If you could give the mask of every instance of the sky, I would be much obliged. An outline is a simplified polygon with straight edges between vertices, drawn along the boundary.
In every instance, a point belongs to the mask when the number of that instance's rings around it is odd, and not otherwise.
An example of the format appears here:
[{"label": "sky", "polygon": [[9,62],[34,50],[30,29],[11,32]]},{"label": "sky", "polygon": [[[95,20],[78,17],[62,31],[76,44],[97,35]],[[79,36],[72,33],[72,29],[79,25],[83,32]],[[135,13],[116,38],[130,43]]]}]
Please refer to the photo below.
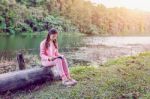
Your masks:
[{"label": "sky", "polygon": [[89,0],[92,1],[94,3],[101,3],[107,7],[125,7],[131,9],[136,9],[145,11],[149,11],[150,13],[150,0]]}]

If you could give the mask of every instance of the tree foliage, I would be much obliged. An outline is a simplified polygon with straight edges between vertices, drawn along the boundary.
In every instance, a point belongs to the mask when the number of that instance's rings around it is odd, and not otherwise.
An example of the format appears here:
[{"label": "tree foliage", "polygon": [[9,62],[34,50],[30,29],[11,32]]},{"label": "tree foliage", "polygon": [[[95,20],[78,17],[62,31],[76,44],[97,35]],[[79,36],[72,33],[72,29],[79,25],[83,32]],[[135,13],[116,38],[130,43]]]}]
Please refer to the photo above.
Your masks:
[{"label": "tree foliage", "polygon": [[131,10],[124,8],[106,8],[103,4],[95,5],[88,1],[82,0],[1,0],[0,3],[0,32],[3,32],[11,34],[19,34],[25,32],[38,32],[45,31],[50,28],[54,27],[58,29],[60,31],[70,32],[79,31],[83,33],[90,34],[104,34],[117,35],[128,34],[132,34],[137,33],[135,34],[149,33],[150,31],[150,12],[144,12],[135,10]]}]

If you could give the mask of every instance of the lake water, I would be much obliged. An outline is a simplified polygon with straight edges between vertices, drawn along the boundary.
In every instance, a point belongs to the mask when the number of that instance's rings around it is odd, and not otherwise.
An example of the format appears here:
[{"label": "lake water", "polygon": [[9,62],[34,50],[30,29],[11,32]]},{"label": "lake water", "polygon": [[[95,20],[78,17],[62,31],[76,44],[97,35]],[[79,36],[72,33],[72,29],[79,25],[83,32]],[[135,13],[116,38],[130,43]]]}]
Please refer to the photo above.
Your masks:
[{"label": "lake water", "polygon": [[[41,42],[44,38],[45,40],[46,35],[40,35],[36,36],[0,36],[0,58],[6,59],[10,59],[16,57],[16,54],[20,52],[24,53],[35,54],[39,54],[40,41]],[[59,48],[60,53],[61,52],[67,52],[70,48],[74,47],[78,47],[82,44],[80,42],[81,39],[79,35],[74,35],[73,33],[71,34],[61,33],[60,35],[59,33],[58,41],[60,50]]]},{"label": "lake water", "polygon": [[94,36],[92,37],[86,37],[85,41],[89,44],[92,45],[102,45],[115,46],[120,47],[129,45],[133,45],[140,44],[141,45],[150,44],[150,37],[143,37],[145,36],[141,37],[136,36],[138,37],[135,36],[133,37],[128,36],[130,37],[126,36],[127,37],[114,37],[116,36],[110,37],[100,37]]},{"label": "lake water", "polygon": [[[86,36],[70,34],[60,34],[58,39],[59,45],[59,51],[63,53],[69,60],[69,62],[72,62],[72,64],[85,63],[96,63],[101,64],[101,63],[113,58],[117,58],[123,56],[134,55],[141,52],[148,51],[150,50],[150,37],[143,37],[145,36],[140,37],[136,36],[132,37],[128,36],[124,37],[118,36],[119,37],[112,36],[108,37],[92,36]],[[0,57],[6,58],[7,59],[11,58],[16,57],[16,53],[21,52],[26,52],[30,54],[34,54],[38,55],[39,53],[39,45],[41,41],[46,37],[44,36],[1,36],[0,39]]]}]

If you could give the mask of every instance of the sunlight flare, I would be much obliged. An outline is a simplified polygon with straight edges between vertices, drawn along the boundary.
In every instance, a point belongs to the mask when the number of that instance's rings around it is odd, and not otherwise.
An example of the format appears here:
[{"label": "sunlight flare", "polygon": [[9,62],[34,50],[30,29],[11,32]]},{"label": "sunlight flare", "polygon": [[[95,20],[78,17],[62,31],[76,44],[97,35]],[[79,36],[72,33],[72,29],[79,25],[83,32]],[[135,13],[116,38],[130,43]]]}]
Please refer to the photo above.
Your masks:
[{"label": "sunlight flare", "polygon": [[150,1],[150,0],[91,0],[92,2],[97,3],[101,3],[105,5],[107,7],[125,7],[131,9],[135,9],[147,11],[150,11],[150,5],[149,7]]}]

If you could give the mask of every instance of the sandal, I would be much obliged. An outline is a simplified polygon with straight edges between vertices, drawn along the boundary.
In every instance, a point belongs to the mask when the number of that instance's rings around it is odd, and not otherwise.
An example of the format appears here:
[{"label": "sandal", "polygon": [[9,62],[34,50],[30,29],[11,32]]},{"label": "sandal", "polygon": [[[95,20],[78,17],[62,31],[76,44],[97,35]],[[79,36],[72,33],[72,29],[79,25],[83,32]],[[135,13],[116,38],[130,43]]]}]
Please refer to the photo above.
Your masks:
[{"label": "sandal", "polygon": [[62,85],[69,87],[71,87],[73,84],[73,82],[69,80],[64,80],[63,82],[62,80]]},{"label": "sandal", "polygon": [[77,84],[77,81],[75,79],[69,78],[70,81],[73,82],[73,85]]}]

